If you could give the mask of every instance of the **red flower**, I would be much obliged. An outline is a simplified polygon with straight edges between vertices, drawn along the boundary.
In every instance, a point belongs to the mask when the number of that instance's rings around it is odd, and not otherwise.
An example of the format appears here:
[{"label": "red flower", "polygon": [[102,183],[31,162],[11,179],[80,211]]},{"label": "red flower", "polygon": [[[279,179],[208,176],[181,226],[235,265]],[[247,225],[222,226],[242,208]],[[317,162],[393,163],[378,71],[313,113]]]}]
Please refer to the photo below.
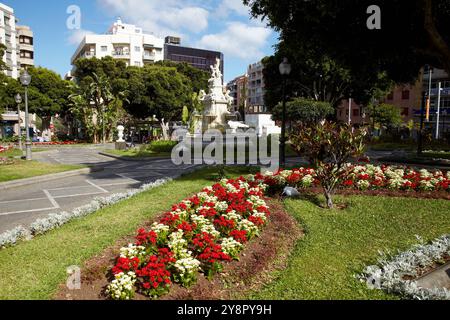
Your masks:
[{"label": "red flower", "polygon": [[138,234],[136,237],[136,244],[139,245],[149,245],[147,244],[155,245],[157,241],[158,235],[153,231],[146,232],[145,229],[140,229],[138,230]]},{"label": "red flower", "polygon": [[126,272],[134,270],[137,268],[140,262],[138,258],[135,258],[137,257],[131,259],[119,257],[116,264],[112,270],[113,274],[117,274],[122,272]]},{"label": "red flower", "polygon": [[234,230],[230,232],[230,236],[234,238],[234,240],[235,240],[241,243],[246,243],[248,240],[247,235],[247,231],[245,230]]}]

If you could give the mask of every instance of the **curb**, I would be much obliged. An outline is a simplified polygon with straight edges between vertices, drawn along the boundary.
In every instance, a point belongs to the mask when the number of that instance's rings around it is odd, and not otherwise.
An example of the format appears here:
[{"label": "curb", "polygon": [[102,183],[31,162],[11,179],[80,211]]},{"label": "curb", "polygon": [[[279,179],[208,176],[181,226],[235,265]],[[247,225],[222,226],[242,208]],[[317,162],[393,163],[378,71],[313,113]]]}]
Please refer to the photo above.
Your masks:
[{"label": "curb", "polygon": [[40,182],[45,182],[67,177],[76,176],[76,175],[93,173],[105,170],[103,167],[89,167],[86,168],[75,170],[46,175],[43,175],[29,178],[21,179],[5,182],[0,182],[0,190],[5,190],[23,186],[29,185]]},{"label": "curb", "polygon": [[155,160],[163,160],[170,159],[170,157],[149,157],[135,158],[112,155],[107,153],[102,152],[98,152],[98,154],[115,159],[120,160],[134,162],[139,162]]}]

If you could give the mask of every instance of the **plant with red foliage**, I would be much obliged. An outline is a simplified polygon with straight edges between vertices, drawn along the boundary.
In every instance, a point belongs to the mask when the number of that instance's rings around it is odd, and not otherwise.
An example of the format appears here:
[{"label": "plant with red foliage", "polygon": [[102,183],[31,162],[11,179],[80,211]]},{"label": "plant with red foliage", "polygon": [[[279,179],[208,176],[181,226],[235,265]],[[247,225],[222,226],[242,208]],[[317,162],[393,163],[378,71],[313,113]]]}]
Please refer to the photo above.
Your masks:
[{"label": "plant with red foliage", "polygon": [[136,257],[129,259],[130,258],[120,257],[117,260],[116,264],[112,269],[113,274],[118,274],[122,272],[126,273],[130,271],[135,271],[138,267],[140,262],[138,258]]},{"label": "plant with red foliage", "polygon": [[243,244],[247,242],[248,240],[247,231],[245,230],[234,230],[230,232],[230,236],[234,238],[234,240],[235,240]]},{"label": "plant with red foliage", "polygon": [[136,237],[136,245],[141,246],[146,246],[150,245],[151,246],[156,245],[158,237],[158,235],[153,231],[146,232],[146,230],[141,228],[141,229],[138,230],[138,234]]},{"label": "plant with red foliage", "polygon": [[220,216],[220,218],[214,220],[214,224],[218,231],[225,235],[229,235],[231,231],[235,228],[235,224],[236,225],[234,220],[227,220],[224,216]]},{"label": "plant with red foliage", "polygon": [[217,244],[213,244],[206,247],[201,254],[198,255],[198,260],[202,263],[202,267],[208,279],[211,279],[215,273],[222,271],[223,267],[222,261],[232,261],[231,257],[223,252],[221,246]]},{"label": "plant with red foliage", "polygon": [[142,283],[143,292],[147,295],[155,298],[168,292],[171,284],[171,274],[169,270],[169,265],[177,261],[173,258],[173,253],[166,248],[159,249],[158,255],[153,255],[149,257],[147,263],[141,268],[136,270],[136,276],[138,277],[138,281]]}]

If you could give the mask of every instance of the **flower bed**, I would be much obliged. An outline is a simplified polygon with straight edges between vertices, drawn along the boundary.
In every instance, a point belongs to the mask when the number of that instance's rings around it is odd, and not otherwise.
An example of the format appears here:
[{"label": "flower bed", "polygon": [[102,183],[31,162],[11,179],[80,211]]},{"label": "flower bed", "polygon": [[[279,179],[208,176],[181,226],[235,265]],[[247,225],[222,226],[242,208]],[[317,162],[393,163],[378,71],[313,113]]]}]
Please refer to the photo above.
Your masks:
[{"label": "flower bed", "polygon": [[10,145],[8,146],[1,146],[0,144],[0,153],[6,152],[13,148],[14,147]]},{"label": "flower bed", "polygon": [[[434,191],[450,191],[450,171],[445,173],[439,170],[431,172],[424,169],[417,171],[411,168],[384,165],[378,166],[369,164],[359,165],[348,164],[351,168],[350,174],[342,180],[340,187],[343,188],[361,190],[391,190]],[[290,186],[298,188],[307,188],[320,185],[315,176],[315,170],[306,168],[299,168],[291,170],[283,170],[273,173],[258,174],[255,176],[256,180],[269,185],[272,191],[279,191],[286,186]]]},{"label": "flower bed", "polygon": [[250,181],[243,178],[235,180],[223,180],[219,183],[212,186],[172,207],[171,211],[165,214],[159,223],[154,223],[150,230],[139,229],[135,243],[122,248],[112,271],[114,278],[108,286],[107,292],[112,299],[132,299],[136,291],[152,298],[156,298],[168,293],[173,282],[188,287],[196,282],[199,271],[203,273],[210,279],[215,273],[222,271],[224,261],[238,260],[245,243],[258,235],[266,223],[269,211],[263,197],[266,185],[256,181]]},{"label": "flower bed", "polygon": [[72,141],[53,141],[51,142],[33,142],[33,146],[50,146],[67,145],[74,145],[78,144],[78,142]]}]

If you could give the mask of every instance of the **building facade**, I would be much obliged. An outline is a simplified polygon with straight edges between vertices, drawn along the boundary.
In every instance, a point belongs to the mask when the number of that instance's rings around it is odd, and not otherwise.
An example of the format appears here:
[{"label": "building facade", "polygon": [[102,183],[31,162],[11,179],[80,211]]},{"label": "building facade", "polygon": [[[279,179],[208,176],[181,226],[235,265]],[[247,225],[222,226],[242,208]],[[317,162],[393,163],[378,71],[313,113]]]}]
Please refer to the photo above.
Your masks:
[{"label": "building facade", "polygon": [[[444,70],[438,69],[433,69],[431,75],[430,107],[429,114],[429,119],[424,121],[424,127],[433,133],[433,137],[435,137],[437,132],[440,138],[445,137],[450,138],[450,77]],[[423,72],[423,80],[420,87],[422,92],[428,92],[430,87],[430,72]],[[420,122],[421,113],[420,102],[421,98],[419,96],[419,101],[418,106],[414,113],[414,118],[416,122]],[[441,85],[441,89],[439,103],[439,109],[438,106],[438,100],[439,96],[438,94],[439,82]],[[439,125],[439,128],[436,132],[436,129]],[[439,118],[438,115],[438,110],[439,112]]]},{"label": "building facade", "polygon": [[[0,4],[0,41],[6,48],[3,60],[6,64],[8,69],[3,72],[7,75],[15,79],[19,77],[21,69],[34,65],[34,47],[33,32],[29,27],[17,25],[17,21],[13,9],[1,3]],[[0,118],[0,138],[11,137],[18,134],[19,122],[22,130],[25,135],[25,114],[22,110],[18,115],[17,109],[6,109]],[[36,132],[36,114],[30,114],[29,121],[29,125],[31,133]]]},{"label": "building facade", "polygon": [[27,26],[16,25],[17,35],[17,42],[18,48],[17,52],[18,56],[17,60],[19,65],[21,69],[29,67],[34,65],[34,35],[32,30]]},{"label": "building facade", "polygon": [[110,27],[107,34],[97,35],[86,35],[78,47],[71,60],[72,66],[79,58],[90,58],[95,57],[99,59],[108,56],[124,61],[129,66],[136,66],[141,67],[147,64],[163,60],[164,40],[149,33],[145,33],[142,29],[130,24],[124,24],[120,18]]},{"label": "building facade", "polygon": [[267,110],[264,100],[265,88],[263,72],[264,68],[262,61],[249,65],[247,70],[248,78],[247,101],[247,113],[266,112]]},{"label": "building facade", "polygon": [[210,66],[216,65],[216,60],[217,58],[221,60],[220,70],[224,75],[224,56],[221,52],[202,49],[181,46],[181,41],[177,37],[166,37],[164,48],[164,60],[179,63],[184,62],[194,67],[204,71],[210,72]]},{"label": "building facade", "polygon": [[3,61],[7,64],[8,70],[4,70],[5,74],[16,79],[19,73],[19,67],[17,59],[18,58],[17,45],[16,18],[13,9],[1,3],[0,4],[0,43],[6,46],[5,53],[3,57]]},{"label": "building facade", "polygon": [[230,92],[230,96],[234,99],[231,107],[231,111],[236,112],[236,111],[241,112],[242,110],[246,110],[247,102],[247,93],[248,77],[246,74],[237,77],[231,81],[227,84],[227,88]]}]

